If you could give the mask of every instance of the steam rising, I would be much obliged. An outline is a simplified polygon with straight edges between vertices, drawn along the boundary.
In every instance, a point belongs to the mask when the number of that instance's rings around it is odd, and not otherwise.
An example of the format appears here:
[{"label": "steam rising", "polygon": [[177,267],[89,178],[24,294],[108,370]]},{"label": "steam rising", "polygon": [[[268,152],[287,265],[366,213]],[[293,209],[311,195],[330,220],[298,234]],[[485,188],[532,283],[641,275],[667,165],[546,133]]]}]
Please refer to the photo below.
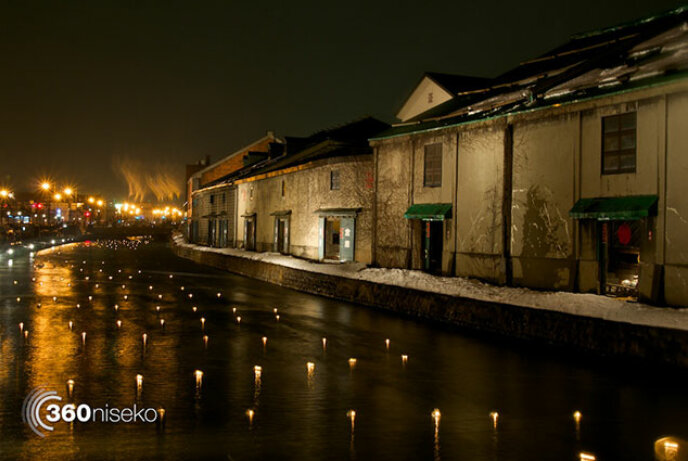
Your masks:
[{"label": "steam rising", "polygon": [[160,201],[165,201],[176,200],[181,196],[182,190],[182,178],[179,177],[170,166],[158,163],[156,164],[145,163],[144,161],[130,158],[121,158],[115,160],[113,166],[116,172],[122,175],[128,186],[128,199],[135,201],[140,202],[152,197]]}]

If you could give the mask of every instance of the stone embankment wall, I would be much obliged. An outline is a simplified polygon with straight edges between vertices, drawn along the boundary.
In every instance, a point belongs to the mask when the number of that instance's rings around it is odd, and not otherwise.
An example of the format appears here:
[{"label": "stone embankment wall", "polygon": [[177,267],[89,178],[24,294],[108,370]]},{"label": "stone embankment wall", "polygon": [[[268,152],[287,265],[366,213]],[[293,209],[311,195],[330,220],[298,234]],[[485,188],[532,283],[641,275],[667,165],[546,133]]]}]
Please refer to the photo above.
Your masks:
[{"label": "stone embankment wall", "polygon": [[605,356],[636,358],[682,367],[688,367],[688,331],[644,326],[573,315],[564,313],[444,295],[391,285],[381,284],[318,273],[227,255],[200,251],[187,247],[172,245],[176,254],[199,263],[297,290],[392,311],[414,318],[437,321],[472,330],[581,350]]}]

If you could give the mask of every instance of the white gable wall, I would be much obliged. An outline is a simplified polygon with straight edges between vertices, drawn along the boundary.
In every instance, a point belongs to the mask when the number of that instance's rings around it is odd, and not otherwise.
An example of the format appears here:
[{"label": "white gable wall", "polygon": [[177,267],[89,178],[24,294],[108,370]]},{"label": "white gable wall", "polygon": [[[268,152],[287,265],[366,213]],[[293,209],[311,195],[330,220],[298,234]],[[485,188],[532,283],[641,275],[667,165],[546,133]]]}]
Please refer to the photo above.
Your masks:
[{"label": "white gable wall", "polygon": [[396,116],[403,122],[409,120],[451,99],[454,96],[432,80],[426,76],[422,80],[416,88]]}]

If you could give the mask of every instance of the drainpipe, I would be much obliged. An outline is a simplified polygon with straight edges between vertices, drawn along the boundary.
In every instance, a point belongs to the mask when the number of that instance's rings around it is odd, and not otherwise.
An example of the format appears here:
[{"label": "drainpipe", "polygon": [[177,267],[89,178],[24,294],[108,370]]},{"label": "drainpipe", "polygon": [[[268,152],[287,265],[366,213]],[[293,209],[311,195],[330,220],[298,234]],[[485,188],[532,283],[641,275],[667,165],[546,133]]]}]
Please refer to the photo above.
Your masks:
[{"label": "drainpipe", "polygon": [[[413,204],[414,200],[415,169],[415,158],[416,144],[411,138],[409,141],[411,149],[411,154],[409,157],[410,165],[409,170],[410,174],[410,178],[408,190],[408,199],[407,208]],[[413,227],[410,222],[410,220],[407,220],[407,241],[408,253],[406,265],[408,270],[412,268],[413,258]]]},{"label": "drainpipe", "polygon": [[459,171],[459,148],[460,134],[458,130],[456,132],[455,169],[454,192],[452,200],[453,206],[452,205],[453,220],[452,220],[454,235],[454,258],[453,265],[454,273],[450,275],[458,275],[459,271],[457,261],[459,250],[458,223],[458,193]]},{"label": "drainpipe", "polygon": [[511,219],[512,201],[513,179],[513,125],[507,122],[504,138],[504,151],[503,184],[502,216],[503,228],[503,255],[505,263],[505,282],[508,286],[512,285],[513,280],[511,254],[510,250],[511,238]]},{"label": "drainpipe", "polygon": [[373,150],[373,167],[374,181],[372,199],[373,201],[372,206],[372,210],[371,249],[371,265],[376,266],[378,265],[377,258],[377,249],[378,241],[377,243],[378,209],[378,189],[379,167],[378,161],[379,157],[379,147],[375,146]]}]

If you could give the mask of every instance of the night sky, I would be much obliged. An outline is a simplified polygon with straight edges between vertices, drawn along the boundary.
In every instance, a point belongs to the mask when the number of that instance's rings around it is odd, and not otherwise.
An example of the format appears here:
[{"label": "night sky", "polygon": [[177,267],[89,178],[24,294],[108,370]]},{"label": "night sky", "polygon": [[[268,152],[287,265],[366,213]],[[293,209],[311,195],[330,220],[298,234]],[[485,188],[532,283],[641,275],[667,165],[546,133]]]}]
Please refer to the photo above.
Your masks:
[{"label": "night sky", "polygon": [[128,188],[121,169],[155,181],[157,173],[172,175],[181,187],[184,165],[210,155],[213,161],[274,129],[278,135],[304,135],[369,114],[392,123],[397,110],[424,70],[492,77],[567,40],[570,34],[615,24],[681,5],[676,1],[597,0],[593,1],[403,2],[398,1],[338,2],[156,2],[137,1],[41,2],[4,0],[0,6],[0,184],[18,191],[34,189],[37,179],[50,175],[59,184],[74,183],[82,192],[106,194],[110,198],[126,199]]}]

